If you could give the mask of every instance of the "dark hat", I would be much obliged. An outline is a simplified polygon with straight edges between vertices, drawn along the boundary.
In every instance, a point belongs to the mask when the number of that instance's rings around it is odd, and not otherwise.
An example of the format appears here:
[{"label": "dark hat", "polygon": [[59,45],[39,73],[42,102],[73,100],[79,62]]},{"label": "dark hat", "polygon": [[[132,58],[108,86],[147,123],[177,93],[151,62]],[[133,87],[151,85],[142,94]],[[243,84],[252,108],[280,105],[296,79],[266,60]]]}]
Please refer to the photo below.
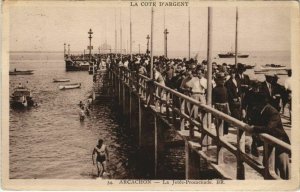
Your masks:
[{"label": "dark hat", "polygon": [[226,78],[226,76],[224,72],[218,72],[220,73],[216,73],[216,80],[225,80]]},{"label": "dark hat", "polygon": [[246,70],[245,65],[241,63],[237,63],[237,70],[240,71],[245,71]]},{"label": "dark hat", "polygon": [[237,69],[233,67],[234,68],[231,68],[229,69],[229,73],[232,74],[237,72]]}]

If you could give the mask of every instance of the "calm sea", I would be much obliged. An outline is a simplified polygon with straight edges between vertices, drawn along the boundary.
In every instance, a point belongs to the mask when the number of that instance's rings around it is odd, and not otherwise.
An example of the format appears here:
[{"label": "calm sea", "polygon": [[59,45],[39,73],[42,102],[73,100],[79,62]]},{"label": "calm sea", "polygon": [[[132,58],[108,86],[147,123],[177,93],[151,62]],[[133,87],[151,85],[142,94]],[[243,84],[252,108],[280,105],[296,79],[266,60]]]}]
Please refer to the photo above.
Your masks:
[{"label": "calm sea", "polygon": [[[21,70],[29,69],[34,70],[34,75],[16,76],[10,76],[9,83],[10,95],[12,89],[21,82],[33,90],[33,98],[40,106],[27,110],[16,110],[10,109],[9,114],[9,155],[9,177],[13,179],[85,179],[94,178],[97,172],[95,167],[93,166],[91,157],[93,149],[99,138],[104,138],[106,143],[109,147],[111,160],[109,164],[109,169],[113,179],[124,178],[144,178],[136,169],[136,165],[141,163],[136,162],[136,155],[137,149],[132,137],[117,120],[118,114],[113,110],[110,103],[93,106],[90,116],[81,124],[79,120],[79,110],[78,103],[87,99],[91,93],[92,87],[92,76],[85,72],[65,72],[65,64],[63,60],[63,54],[59,53],[26,53],[18,52],[10,54],[10,70],[16,68]],[[240,59],[240,62],[257,66],[258,68],[261,64],[272,63],[290,66],[290,57],[289,52],[251,52],[248,59]],[[183,148],[177,149],[169,149],[165,151],[165,161],[163,163],[170,178],[184,178],[184,163]],[[58,77],[70,78],[72,82],[81,82],[82,88],[62,91],[58,89],[59,83],[53,83],[53,78],[60,78]],[[218,63],[234,63],[233,59],[217,59],[213,59]],[[280,76],[279,82],[284,82],[285,76]],[[246,72],[253,76],[253,70]],[[263,79],[263,75],[259,75],[257,79]]]},{"label": "calm sea", "polygon": [[[10,76],[10,91],[20,82],[26,85],[33,90],[33,98],[40,106],[27,110],[16,110],[10,109],[9,142],[9,149],[10,153],[9,160],[10,171],[9,174],[10,178],[29,178],[48,179],[61,178],[65,179],[92,178],[97,174],[96,168],[92,164],[92,151],[99,138],[103,138],[109,147],[111,161],[109,164],[109,168],[112,178],[135,178],[134,171],[130,170],[135,167],[131,164],[130,157],[136,150],[131,142],[131,136],[126,133],[123,128],[116,120],[117,115],[111,109],[110,104],[94,105],[90,116],[81,124],[79,120],[79,110],[78,103],[87,99],[91,92],[92,88],[92,76],[86,72],[65,72],[65,66],[62,54],[60,54],[60,59],[55,55],[29,54],[27,53],[23,54],[11,55],[10,69],[30,69],[34,70],[34,75],[20,76]],[[61,77],[70,78],[72,82],[81,82],[82,88],[62,91],[58,89],[59,83],[53,83],[53,78]]]}]

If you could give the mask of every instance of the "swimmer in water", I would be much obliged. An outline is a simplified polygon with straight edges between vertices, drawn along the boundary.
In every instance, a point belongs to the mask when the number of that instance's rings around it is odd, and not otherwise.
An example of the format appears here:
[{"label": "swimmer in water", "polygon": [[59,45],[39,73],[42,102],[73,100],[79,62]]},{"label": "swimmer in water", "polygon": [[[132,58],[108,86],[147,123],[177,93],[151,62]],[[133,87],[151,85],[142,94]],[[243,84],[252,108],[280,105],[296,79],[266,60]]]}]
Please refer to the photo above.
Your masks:
[{"label": "swimmer in water", "polygon": [[98,140],[98,144],[94,149],[92,155],[93,165],[95,165],[94,156],[96,153],[96,162],[98,173],[98,177],[102,177],[105,172],[107,171],[106,168],[106,160],[108,163],[109,159],[109,156],[108,151],[106,145],[103,144],[103,140],[101,139]]}]

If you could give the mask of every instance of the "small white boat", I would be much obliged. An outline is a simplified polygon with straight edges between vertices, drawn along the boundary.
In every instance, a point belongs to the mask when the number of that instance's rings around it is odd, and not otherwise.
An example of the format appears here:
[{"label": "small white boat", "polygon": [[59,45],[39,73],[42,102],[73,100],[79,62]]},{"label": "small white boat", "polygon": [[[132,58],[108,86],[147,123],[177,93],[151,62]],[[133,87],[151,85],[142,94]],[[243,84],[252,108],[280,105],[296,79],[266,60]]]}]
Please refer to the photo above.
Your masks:
[{"label": "small white boat", "polygon": [[279,70],[283,70],[287,69],[287,67],[282,65],[271,64],[268,64],[261,66],[261,71],[266,71]]},{"label": "small white boat", "polygon": [[53,82],[70,82],[70,79],[64,78],[55,78],[54,77]]},{"label": "small white boat", "polygon": [[71,89],[80,88],[81,87],[81,83],[71,83],[73,84],[69,84],[59,85],[59,89],[62,90],[67,89]]}]

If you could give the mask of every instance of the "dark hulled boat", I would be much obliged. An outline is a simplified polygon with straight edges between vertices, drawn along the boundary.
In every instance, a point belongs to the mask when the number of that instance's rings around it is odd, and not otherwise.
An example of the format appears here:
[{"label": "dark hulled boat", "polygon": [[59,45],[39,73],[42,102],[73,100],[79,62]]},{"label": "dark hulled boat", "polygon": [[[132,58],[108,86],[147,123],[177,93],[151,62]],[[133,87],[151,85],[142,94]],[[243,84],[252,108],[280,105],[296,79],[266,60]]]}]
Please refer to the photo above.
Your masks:
[{"label": "dark hulled boat", "polygon": [[16,69],[13,71],[9,71],[9,75],[32,75],[33,74],[33,70],[16,70]]},{"label": "dark hulled boat", "polygon": [[[225,54],[218,54],[219,58],[234,58],[235,57],[235,53],[231,52],[229,52]],[[248,58],[249,56],[250,55],[242,54],[238,54],[238,58]]]},{"label": "dark hulled boat", "polygon": [[12,94],[11,97],[10,103],[12,107],[21,108],[30,107],[34,105],[34,103],[32,99],[32,95],[30,90],[26,87],[20,84],[14,89]]},{"label": "dark hulled boat", "polygon": [[74,60],[70,59],[72,58],[68,58],[65,60],[66,66],[66,71],[88,71],[89,69],[89,65],[91,65],[87,62],[83,60],[82,61]]}]

